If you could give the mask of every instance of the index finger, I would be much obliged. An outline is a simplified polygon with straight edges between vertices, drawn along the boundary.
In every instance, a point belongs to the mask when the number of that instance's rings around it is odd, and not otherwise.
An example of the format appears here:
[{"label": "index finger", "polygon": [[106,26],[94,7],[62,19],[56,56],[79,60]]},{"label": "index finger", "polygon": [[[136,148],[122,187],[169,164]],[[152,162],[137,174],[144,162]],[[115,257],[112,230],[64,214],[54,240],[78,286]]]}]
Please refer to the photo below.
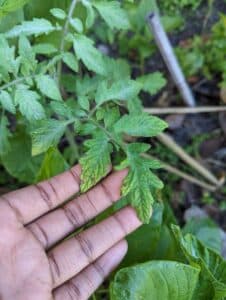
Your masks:
[{"label": "index finger", "polygon": [[0,197],[6,201],[11,208],[16,214],[18,218],[24,225],[29,223],[34,220],[46,213],[52,210],[63,203],[74,195],[79,192],[80,188],[80,182],[81,168],[79,164],[69,170],[50,179],[9,193]]}]

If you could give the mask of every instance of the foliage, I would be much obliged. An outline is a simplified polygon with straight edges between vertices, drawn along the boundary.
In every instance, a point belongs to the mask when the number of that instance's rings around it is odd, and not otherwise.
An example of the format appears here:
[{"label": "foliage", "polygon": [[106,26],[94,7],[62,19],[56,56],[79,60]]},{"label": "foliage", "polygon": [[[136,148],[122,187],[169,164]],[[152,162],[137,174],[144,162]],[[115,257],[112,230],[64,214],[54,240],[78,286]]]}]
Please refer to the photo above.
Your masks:
[{"label": "foliage", "polygon": [[[10,174],[25,182],[30,182],[50,176],[56,172],[47,172],[48,165],[50,170],[54,160],[62,162],[58,170],[66,169],[67,164],[63,163],[62,154],[56,150],[49,150],[59,145],[66,134],[66,139],[71,136],[69,143],[75,144],[75,136],[83,137],[83,154],[79,161],[82,167],[82,180],[81,191],[84,192],[92,187],[107,174],[113,157],[123,150],[122,165],[131,169],[124,183],[121,193],[130,197],[130,202],[137,210],[142,221],[148,223],[151,206],[155,200],[153,194],[155,190],[163,187],[162,183],[151,170],[160,166],[154,162],[142,157],[143,153],[149,150],[149,146],[139,142],[128,144],[124,141],[124,134],[136,137],[153,137],[163,131],[167,126],[165,122],[155,117],[135,112],[132,105],[133,99],[137,99],[142,90],[151,94],[155,93],[165,85],[165,80],[160,73],[150,74],[131,79],[129,64],[122,60],[125,69],[117,68],[122,63],[101,53],[96,46],[94,40],[84,32],[88,30],[91,10],[95,12],[94,16],[104,21],[111,31],[117,30],[126,31],[130,28],[130,22],[125,9],[116,1],[96,1],[90,2],[80,1],[86,12],[85,18],[68,18],[65,10],[53,7],[50,12],[56,21],[52,21],[42,18],[34,18],[18,24],[0,36],[0,70],[1,78],[0,99],[2,115],[1,124],[2,131],[0,153],[3,165]],[[47,35],[59,31],[63,32],[61,46],[59,50],[51,42],[45,43],[35,43],[33,37]],[[11,157],[20,146],[23,150],[22,139],[29,154],[24,159],[17,162],[17,155],[13,160],[16,170],[13,166]],[[74,86],[73,91],[64,84],[63,78],[70,75]],[[13,118],[15,125],[13,130],[9,128],[9,118]],[[126,115],[119,108],[119,104],[125,106]],[[73,52],[66,50],[65,43]],[[61,72],[67,67],[67,72]],[[14,37],[15,43],[10,42]]]},{"label": "foliage", "polygon": [[193,10],[195,9],[201,4],[202,0],[160,0],[160,5],[163,9],[164,10],[169,10],[173,12],[174,11],[180,10],[186,8],[192,8]]},{"label": "foliage", "polygon": [[207,37],[196,36],[190,41],[186,47],[180,47],[176,49],[179,60],[185,73],[188,77],[195,75],[204,74],[207,78],[211,78],[213,74],[219,74],[221,77],[221,84],[222,86],[226,84],[226,67],[225,63],[226,43],[226,15],[221,14],[219,20],[212,28],[211,34]]}]

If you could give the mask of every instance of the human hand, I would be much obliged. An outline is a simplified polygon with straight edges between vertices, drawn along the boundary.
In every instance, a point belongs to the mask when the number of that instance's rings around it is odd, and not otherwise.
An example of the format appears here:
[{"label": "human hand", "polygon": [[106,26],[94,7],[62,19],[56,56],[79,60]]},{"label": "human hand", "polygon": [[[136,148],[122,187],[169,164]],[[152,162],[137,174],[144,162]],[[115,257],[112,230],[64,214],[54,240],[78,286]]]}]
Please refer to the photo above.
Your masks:
[{"label": "human hand", "polygon": [[106,277],[121,261],[127,250],[127,244],[123,238],[141,225],[134,210],[130,207],[123,208],[107,219],[67,240],[57,244],[75,230],[84,225],[93,218],[109,207],[120,198],[120,189],[122,181],[127,174],[126,170],[112,173],[100,183],[85,194],[78,196],[63,205],[64,202],[79,192],[81,168],[78,164],[70,170],[51,179],[7,194],[2,196],[0,202],[0,300],[86,300],[103,281]]}]

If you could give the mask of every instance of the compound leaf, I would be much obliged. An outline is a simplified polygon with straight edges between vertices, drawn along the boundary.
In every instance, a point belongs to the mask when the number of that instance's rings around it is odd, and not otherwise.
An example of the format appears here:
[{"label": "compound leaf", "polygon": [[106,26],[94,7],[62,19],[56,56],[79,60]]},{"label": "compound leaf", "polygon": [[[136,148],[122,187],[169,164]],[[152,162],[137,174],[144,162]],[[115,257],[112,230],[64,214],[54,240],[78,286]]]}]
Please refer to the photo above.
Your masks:
[{"label": "compound leaf", "polygon": [[104,75],[105,73],[105,65],[103,57],[101,53],[93,46],[94,42],[90,39],[87,37],[83,35],[76,34],[74,39],[73,42],[74,49],[78,59],[81,59],[84,64],[87,68],[89,70],[99,74]]},{"label": "compound leaf", "polygon": [[24,86],[20,87],[19,85],[15,93],[15,102],[19,107],[19,109],[22,115],[28,119],[26,120],[33,121],[43,119],[45,116],[45,112],[43,107],[38,101],[40,97],[36,92],[29,90],[25,87]]},{"label": "compound leaf", "polygon": [[56,83],[53,78],[52,78],[48,75],[41,75],[36,78],[37,85],[42,94],[48,97],[53,100],[56,100],[61,101],[62,99],[59,89]]},{"label": "compound leaf", "polygon": [[46,151],[52,146],[55,146],[59,141],[62,135],[64,134],[68,121],[63,121],[52,119],[48,119],[50,120],[43,120],[37,123],[36,125],[31,132],[32,142],[32,155],[37,155]]},{"label": "compound leaf", "polygon": [[122,8],[121,7],[119,2],[117,1],[95,1],[92,3],[94,6],[98,11],[101,16],[111,29],[123,29],[125,30],[130,28],[130,25],[128,17],[126,11]]},{"label": "compound leaf", "polygon": [[5,92],[4,90],[0,92],[0,102],[3,108],[8,111],[14,114],[15,114],[16,110],[15,111],[15,106],[12,99],[11,95],[6,91]]},{"label": "compound leaf", "polygon": [[114,128],[117,133],[123,132],[132,136],[137,136],[150,137],[155,136],[162,132],[163,130],[167,128],[167,123],[157,117],[148,115],[149,114],[143,113],[138,114],[140,115],[125,115],[115,124]]},{"label": "compound leaf", "polygon": [[48,20],[44,19],[41,19],[35,18],[31,21],[26,21],[22,22],[22,24],[16,26],[4,34],[8,38],[14,38],[19,36],[23,34],[27,36],[32,35],[38,36],[44,34],[48,34],[51,32],[56,30],[56,29]]},{"label": "compound leaf", "polygon": [[151,160],[141,156],[140,154],[148,150],[149,146],[150,145],[138,143],[132,143],[127,146],[127,163],[129,167],[129,172],[123,183],[121,191],[123,196],[127,196],[131,204],[137,211],[139,218],[145,223],[149,223],[151,213],[151,209],[154,199],[152,193],[152,189],[162,189],[163,185],[162,181],[155,175],[151,172],[152,164]]},{"label": "compound leaf", "polygon": [[137,79],[137,83],[138,82],[142,85],[142,89],[146,92],[150,93],[152,95],[156,94],[159,91],[166,85],[166,80],[160,72],[156,72],[154,73],[142,76]]},{"label": "compound leaf", "polygon": [[123,101],[136,97],[138,93],[139,93],[141,89],[141,85],[135,81],[133,80],[128,79],[124,80],[120,80],[110,85],[108,81],[102,81],[99,85],[96,93],[95,100],[97,104],[99,104],[112,100],[121,100]]},{"label": "compound leaf", "polygon": [[109,138],[103,133],[99,133],[96,137],[92,139],[85,142],[85,146],[88,147],[88,150],[85,154],[80,160],[80,163],[82,167],[82,173],[81,178],[82,182],[81,186],[81,190],[83,193],[100,181],[104,177],[107,175],[111,161],[110,155],[112,151],[112,146],[109,142]]}]

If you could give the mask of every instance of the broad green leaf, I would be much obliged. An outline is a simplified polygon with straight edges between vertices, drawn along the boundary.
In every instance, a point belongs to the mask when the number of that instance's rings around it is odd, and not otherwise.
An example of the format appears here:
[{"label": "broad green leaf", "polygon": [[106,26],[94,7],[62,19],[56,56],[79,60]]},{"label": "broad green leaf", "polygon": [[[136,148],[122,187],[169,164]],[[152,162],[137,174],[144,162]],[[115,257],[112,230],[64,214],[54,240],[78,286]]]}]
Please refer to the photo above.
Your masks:
[{"label": "broad green leaf", "polygon": [[36,44],[33,46],[33,50],[36,54],[40,54],[47,55],[52,54],[57,52],[57,48],[53,45],[48,43],[39,43],[41,44]]},{"label": "broad green leaf", "polygon": [[71,52],[67,52],[63,54],[63,62],[71,69],[75,72],[79,72],[78,71],[79,68],[77,59],[74,54],[70,53]]},{"label": "broad green leaf", "polygon": [[29,90],[25,87],[20,87],[20,86],[16,89],[15,96],[15,104],[19,106],[19,109],[22,115],[28,119],[29,121],[33,121],[38,120],[45,118],[45,112],[43,106],[39,103],[40,95],[33,91]]},{"label": "broad green leaf", "polygon": [[[28,75],[30,70],[33,71],[35,70],[37,63],[35,58],[35,54],[31,45],[29,41],[26,36],[22,35],[19,38],[19,53],[22,59],[22,63],[28,72]],[[26,73],[25,75],[27,75]]]},{"label": "broad green leaf", "polygon": [[149,300],[192,300],[197,285],[199,280],[199,269],[181,263],[170,261],[153,261],[138,265],[128,268],[122,269],[116,274],[115,278],[111,284],[110,293],[110,300],[136,300],[140,299]]},{"label": "broad green leaf", "polygon": [[63,156],[59,151],[57,148],[53,147],[46,152],[40,169],[37,175],[36,180],[37,182],[48,179],[63,172],[69,168],[69,166],[67,162],[65,160]]},{"label": "broad green leaf", "polygon": [[[226,298],[226,260],[217,253],[209,248],[205,247],[201,242],[192,235],[188,233],[184,238],[181,233],[179,227],[175,226],[172,226],[172,229],[177,240],[186,258],[190,264],[195,266],[199,266],[201,270],[201,274],[205,285],[209,282],[209,286],[211,283],[214,289],[214,300],[220,300]],[[202,294],[206,291],[201,290]],[[207,299],[203,297],[202,299]]]},{"label": "broad green leaf", "polygon": [[13,178],[17,178],[19,182],[29,183],[33,183],[33,182],[40,167],[42,157],[38,156],[34,158],[31,157],[31,142],[29,136],[23,132],[15,132],[9,140],[10,147],[8,151],[3,154],[1,158],[3,165],[7,171]]},{"label": "broad green leaf", "polygon": [[89,70],[94,72],[98,74],[104,75],[106,73],[105,69],[105,65],[103,57],[100,51],[96,50],[98,49],[93,46],[94,42],[90,39],[87,37],[83,35],[76,34],[74,38],[73,44],[76,55],[79,59],[81,59],[84,64],[87,68]]},{"label": "broad green leaf", "polygon": [[148,115],[149,114],[143,113],[138,114],[140,115],[125,115],[115,124],[114,128],[117,133],[123,132],[132,136],[137,136],[150,137],[155,136],[162,132],[163,130],[167,128],[167,123],[157,117]]},{"label": "broad green leaf", "polygon": [[83,193],[99,182],[102,178],[106,176],[109,170],[109,167],[111,163],[111,159],[110,155],[112,151],[112,146],[109,142],[109,138],[105,134],[101,133],[94,138],[85,142],[85,146],[89,149],[81,159],[80,158],[80,162],[82,169],[81,179],[82,183],[81,186],[81,190]]},{"label": "broad green leaf", "polygon": [[148,151],[149,145],[137,143],[132,143],[127,146],[127,166],[129,166],[129,172],[127,176],[124,180],[122,185],[121,192],[123,196],[127,196],[131,204],[137,211],[139,217],[143,223],[149,223],[152,207],[154,200],[152,193],[153,189],[162,189],[163,185],[162,181],[155,175],[151,172],[151,160],[145,158],[140,155],[143,152]]},{"label": "broad green leaf", "polygon": [[54,79],[52,78],[48,75],[41,75],[37,77],[36,78],[37,85],[42,94],[44,95],[50,98],[50,99],[55,100],[61,101],[62,99],[59,88],[58,87]]},{"label": "broad green leaf", "polygon": [[123,29],[125,30],[130,28],[130,25],[128,17],[126,11],[123,9],[118,1],[93,1],[92,3],[98,11],[99,12],[101,16],[111,29]]},{"label": "broad green leaf", "polygon": [[15,111],[15,106],[12,99],[11,95],[6,91],[4,91],[4,90],[0,92],[0,102],[3,108],[8,111],[12,113],[13,114],[15,114],[16,110]]},{"label": "broad green leaf", "polygon": [[142,89],[152,95],[156,94],[159,91],[166,85],[166,80],[160,72],[156,72],[151,74],[142,76],[138,78],[137,77],[137,82],[138,82],[142,85]]},{"label": "broad green leaf", "polygon": [[0,17],[1,19],[4,15],[5,16],[11,12],[18,10],[20,8],[30,0],[4,0],[0,2]]},{"label": "broad green leaf", "polygon": [[5,36],[8,38],[14,38],[19,36],[23,34],[27,36],[32,35],[38,36],[44,34],[49,34],[49,33],[54,31],[58,29],[52,25],[48,20],[44,19],[41,19],[35,18],[31,21],[23,21],[22,24],[16,26],[7,32],[6,32]]},{"label": "broad green leaf", "polygon": [[11,134],[8,128],[8,119],[4,116],[2,116],[0,120],[0,156],[8,152],[10,148],[9,140],[9,136],[10,138]]},{"label": "broad green leaf", "polygon": [[121,80],[110,85],[107,81],[102,81],[99,85],[96,93],[95,100],[97,104],[99,104],[112,100],[120,100],[125,101],[132,98],[136,97],[139,92],[140,92],[141,86],[136,81],[127,79],[125,80]]},{"label": "broad green leaf", "polygon": [[202,242],[202,244],[220,254],[222,249],[221,233],[221,229],[209,218],[204,218],[200,219],[196,218],[193,218],[187,222],[183,229],[183,234],[187,234],[188,233],[192,234],[197,237],[196,238]]},{"label": "broad green leaf", "polygon": [[67,125],[68,125],[68,121],[63,121],[52,119],[47,119],[49,120],[44,120],[37,122],[36,127],[35,125],[31,132],[32,142],[32,155],[37,155],[46,151],[52,146],[54,146],[57,144],[64,133]]},{"label": "broad green leaf", "polygon": [[63,20],[66,18],[66,14],[65,11],[59,8],[52,8],[50,11],[51,14],[58,19]]},{"label": "broad green leaf", "polygon": [[83,31],[83,24],[81,20],[77,18],[72,18],[70,21],[71,26],[79,33],[82,33]]}]

